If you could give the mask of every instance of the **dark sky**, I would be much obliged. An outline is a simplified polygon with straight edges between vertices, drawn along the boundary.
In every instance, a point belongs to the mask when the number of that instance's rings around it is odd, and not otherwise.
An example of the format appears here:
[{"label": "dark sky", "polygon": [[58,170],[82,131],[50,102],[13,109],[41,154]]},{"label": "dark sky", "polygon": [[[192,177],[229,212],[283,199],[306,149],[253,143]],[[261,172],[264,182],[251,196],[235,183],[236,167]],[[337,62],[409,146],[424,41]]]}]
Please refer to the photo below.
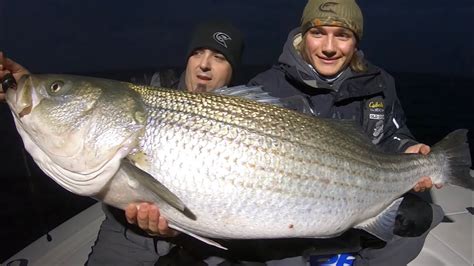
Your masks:
[{"label": "dark sky", "polygon": [[[222,1],[214,0],[186,1],[108,1],[86,0],[79,1],[45,0],[41,1],[29,0],[0,0],[0,49],[34,72],[94,72],[166,66],[182,66],[190,33],[196,23],[209,17],[225,18],[233,22],[245,33],[246,47],[243,64],[270,64],[276,61],[289,31],[299,25],[299,19],[306,1],[300,0],[257,0]],[[439,73],[474,77],[474,0],[447,1],[443,0],[368,0],[359,2],[365,17],[365,31],[361,46],[370,60],[390,71]]]}]

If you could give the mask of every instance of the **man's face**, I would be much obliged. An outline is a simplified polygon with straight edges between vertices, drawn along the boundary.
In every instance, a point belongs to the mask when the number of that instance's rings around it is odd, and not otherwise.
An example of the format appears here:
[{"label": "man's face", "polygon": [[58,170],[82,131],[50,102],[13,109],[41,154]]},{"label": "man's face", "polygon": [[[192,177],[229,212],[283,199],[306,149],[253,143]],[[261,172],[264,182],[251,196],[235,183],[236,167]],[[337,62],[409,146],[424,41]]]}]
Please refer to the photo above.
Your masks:
[{"label": "man's face", "polygon": [[353,32],[345,28],[332,26],[322,26],[310,28],[303,38],[303,46],[302,55],[304,59],[316,69],[319,74],[326,77],[333,77],[346,68],[350,62],[356,50],[356,38]]},{"label": "man's face", "polygon": [[208,92],[228,85],[232,76],[232,68],[230,64],[222,54],[213,50],[207,49],[196,49],[188,59],[185,75],[185,82],[187,90],[193,92]]}]

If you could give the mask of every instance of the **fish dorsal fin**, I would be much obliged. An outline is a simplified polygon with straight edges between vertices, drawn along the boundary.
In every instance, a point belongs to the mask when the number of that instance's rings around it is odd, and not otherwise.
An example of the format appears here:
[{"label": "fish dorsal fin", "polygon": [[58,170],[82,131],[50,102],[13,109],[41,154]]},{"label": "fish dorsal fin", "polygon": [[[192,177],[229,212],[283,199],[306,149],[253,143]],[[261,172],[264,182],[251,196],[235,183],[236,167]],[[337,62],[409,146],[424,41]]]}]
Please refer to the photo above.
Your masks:
[{"label": "fish dorsal fin", "polygon": [[129,160],[125,159],[122,162],[121,166],[128,176],[135,178],[139,183],[148,188],[155,193],[158,197],[171,206],[184,214],[184,215],[193,220],[196,220],[196,216],[192,213],[178,197],[161,183],[146,172],[133,165]]},{"label": "fish dorsal fin", "polygon": [[355,226],[354,228],[360,229],[365,231],[373,235],[386,242],[390,241],[394,236],[393,232],[395,221],[397,215],[398,209],[403,199],[404,198],[400,198],[395,201],[388,207],[382,212],[378,215],[363,222]]},{"label": "fish dorsal fin", "polygon": [[227,248],[212,240],[195,234],[180,227],[173,224],[169,224],[169,227],[176,230],[191,236],[203,242],[221,249],[228,250]]},{"label": "fish dorsal fin", "polygon": [[220,88],[213,91],[212,93],[222,95],[239,97],[255,101],[257,102],[270,104],[282,107],[284,106],[280,99],[269,95],[269,93],[264,91],[261,86],[254,86],[238,85],[240,86],[224,87]]}]

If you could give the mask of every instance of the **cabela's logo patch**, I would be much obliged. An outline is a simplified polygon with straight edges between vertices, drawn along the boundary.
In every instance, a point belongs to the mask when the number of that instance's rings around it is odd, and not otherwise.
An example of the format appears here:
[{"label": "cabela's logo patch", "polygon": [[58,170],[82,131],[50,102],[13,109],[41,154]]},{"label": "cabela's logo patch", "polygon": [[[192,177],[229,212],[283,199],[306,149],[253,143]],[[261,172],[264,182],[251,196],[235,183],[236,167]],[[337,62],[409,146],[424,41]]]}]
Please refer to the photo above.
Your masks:
[{"label": "cabela's logo patch", "polygon": [[384,108],[384,103],[382,102],[373,101],[369,102],[369,108]]}]

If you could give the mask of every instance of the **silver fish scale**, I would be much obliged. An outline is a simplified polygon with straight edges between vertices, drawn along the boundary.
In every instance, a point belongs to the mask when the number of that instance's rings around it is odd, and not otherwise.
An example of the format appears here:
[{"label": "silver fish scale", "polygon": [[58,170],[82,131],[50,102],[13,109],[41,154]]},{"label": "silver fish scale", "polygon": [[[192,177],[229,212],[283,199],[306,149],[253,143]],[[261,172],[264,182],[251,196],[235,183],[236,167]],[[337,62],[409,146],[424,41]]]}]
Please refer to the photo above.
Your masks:
[{"label": "silver fish scale", "polygon": [[[338,132],[324,122],[280,108],[258,104],[238,98],[160,90],[137,87],[147,105],[148,119],[145,135],[141,143],[141,151],[147,155],[147,164],[137,165],[152,175],[179,197],[196,216],[196,221],[190,220],[171,207],[159,206],[171,223],[201,235],[210,237],[247,238],[332,236],[378,213],[395,198],[413,185],[417,162],[405,162],[400,169],[400,156],[382,154],[373,149],[367,155],[367,147]],[[336,150],[330,147],[344,147]],[[426,158],[415,157],[420,161]]]}]

